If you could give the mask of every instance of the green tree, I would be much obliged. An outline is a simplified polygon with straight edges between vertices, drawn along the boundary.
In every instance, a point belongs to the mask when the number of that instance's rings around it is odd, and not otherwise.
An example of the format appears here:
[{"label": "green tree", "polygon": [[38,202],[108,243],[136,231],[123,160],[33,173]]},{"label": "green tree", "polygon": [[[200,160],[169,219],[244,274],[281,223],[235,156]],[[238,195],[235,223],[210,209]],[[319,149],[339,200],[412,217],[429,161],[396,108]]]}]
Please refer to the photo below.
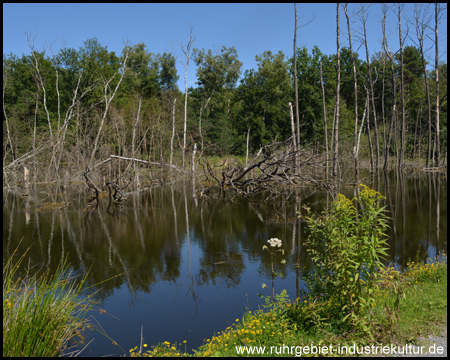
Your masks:
[{"label": "green tree", "polygon": [[238,59],[237,51],[234,47],[228,48],[223,46],[220,53],[214,54],[210,48],[207,52],[205,50],[194,49],[193,59],[197,66],[197,82],[198,86],[192,93],[195,107],[194,114],[198,114],[198,133],[201,143],[201,149],[204,149],[204,140],[207,145],[216,144],[217,148],[223,154],[227,154],[231,149],[232,144],[231,139],[230,120],[231,102],[233,95],[233,91],[240,76],[242,63]]},{"label": "green tree", "polygon": [[275,140],[283,140],[291,136],[288,101],[292,101],[291,95],[292,91],[291,82],[288,69],[288,63],[282,50],[275,54],[270,51],[266,51],[261,55],[257,55],[258,69],[246,71],[240,85],[237,90],[237,98],[240,100],[234,115],[233,128],[236,134],[236,151],[242,153],[245,149],[245,142],[242,134],[247,134],[248,129],[250,129],[250,149],[254,150],[265,144]]}]

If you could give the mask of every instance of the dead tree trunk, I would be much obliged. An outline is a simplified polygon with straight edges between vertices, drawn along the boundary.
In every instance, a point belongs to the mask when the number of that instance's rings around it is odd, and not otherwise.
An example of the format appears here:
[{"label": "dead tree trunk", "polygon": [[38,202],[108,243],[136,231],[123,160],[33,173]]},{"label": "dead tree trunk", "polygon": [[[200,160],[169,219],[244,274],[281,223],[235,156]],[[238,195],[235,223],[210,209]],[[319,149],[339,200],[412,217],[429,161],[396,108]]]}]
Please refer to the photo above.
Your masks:
[{"label": "dead tree trunk", "polygon": [[173,116],[172,133],[171,142],[170,149],[171,147],[170,160],[170,165],[174,164],[173,163],[173,144],[175,133],[175,107],[177,98],[175,96],[173,103],[173,112],[172,110]]},{"label": "dead tree trunk", "polygon": [[438,167],[440,160],[440,114],[439,91],[439,60],[438,37],[438,24],[440,16],[441,10],[439,3],[435,3],[435,66],[436,88],[436,117],[435,136],[436,140],[435,141],[435,166]]},{"label": "dead tree trunk", "polygon": [[[365,14],[365,4],[361,4],[361,19],[363,26],[363,30],[364,42],[366,53],[366,58],[368,69],[368,74],[370,90],[372,107],[373,111],[375,140],[376,144],[376,155],[375,170],[378,171],[378,168],[380,153],[379,147],[378,130],[376,114],[374,88],[374,82],[372,81],[370,60],[368,47],[367,38],[366,24],[367,18]],[[367,124],[369,125],[369,121]]]},{"label": "dead tree trunk", "polygon": [[333,176],[335,177],[337,174],[338,151],[339,117],[339,106],[340,84],[340,43],[339,10],[339,3],[337,3],[337,17],[336,15],[337,23],[337,79],[336,102],[336,113],[334,131],[334,143],[333,166]]},{"label": "dead tree trunk", "polygon": [[295,10],[295,20],[294,43],[294,78],[295,100],[296,120],[297,130],[297,134],[296,149],[293,150],[301,149],[300,148],[300,136],[299,113],[299,107],[298,90],[297,67],[297,27],[298,29],[297,22],[297,10],[296,3],[294,4]]},{"label": "dead tree trunk", "polygon": [[[34,76],[38,85],[43,91],[43,102],[44,108],[47,118],[49,129],[50,139],[52,151],[51,159],[49,163],[49,170],[55,158],[55,146],[52,128],[50,119],[50,115],[47,106],[47,96],[45,87],[44,82],[39,69],[39,62],[38,58],[37,53],[34,48],[34,43],[36,34],[32,40],[27,32],[27,42],[29,47],[32,52],[34,73]],[[56,162],[55,165],[56,168]]]},{"label": "dead tree trunk", "polygon": [[[322,164],[324,160],[322,154],[315,154],[311,155],[311,150],[297,150],[298,154],[293,150],[293,145],[290,139],[283,142],[278,142],[263,146],[256,155],[251,163],[244,168],[235,166],[227,170],[221,170],[219,175],[213,168],[224,166],[225,161],[220,166],[211,167],[206,159],[200,163],[204,170],[204,173],[209,180],[210,176],[217,184],[218,187],[222,192],[227,186],[241,194],[246,195],[264,190],[277,193],[276,185],[290,186],[294,186],[303,182],[311,183],[320,186],[329,186],[328,183],[322,180],[317,180],[314,175],[308,177],[308,172],[303,170],[295,173],[291,171],[293,160],[298,158],[300,167],[316,168],[322,168]],[[252,177],[246,177],[247,174],[252,174]]]},{"label": "dead tree trunk", "polygon": [[343,7],[347,22],[349,41],[349,46],[352,59],[353,72],[354,84],[354,97],[355,117],[354,134],[353,155],[355,163],[355,182],[357,182],[359,176],[358,159],[357,146],[356,148],[357,143],[357,139],[358,117],[358,99],[357,95],[358,91],[357,80],[356,67],[355,58],[353,53],[352,44],[351,30],[350,23],[350,19],[347,12],[347,2]]},{"label": "dead tree trunk", "polygon": [[432,17],[428,15],[429,8],[429,4],[415,4],[414,13],[414,17],[417,40],[418,40],[418,46],[421,56],[422,63],[424,74],[426,95],[427,97],[428,123],[428,140],[427,157],[426,166],[430,167],[431,154],[432,132],[432,125],[431,107],[430,92],[428,84],[427,72],[426,68],[425,59],[424,42],[425,36],[425,32],[428,27]]},{"label": "dead tree trunk", "polygon": [[246,163],[245,163],[247,167],[248,160],[249,146],[249,140],[250,128],[249,126],[247,133],[246,148]]},{"label": "dead tree trunk", "polygon": [[189,63],[191,56],[190,51],[195,39],[192,34],[192,26],[190,26],[190,30],[188,43],[187,43],[186,47],[181,44],[180,45],[184,54],[185,58],[185,62],[181,61],[178,56],[175,56],[185,68],[185,75],[184,79],[185,87],[185,99],[184,120],[183,142],[182,157],[182,163],[183,171],[185,168],[185,161],[186,145],[187,123],[187,101],[188,97],[187,78],[187,74]]},{"label": "dead tree trunk", "polygon": [[[141,108],[141,105],[143,94],[141,94],[139,101],[138,111],[136,120],[135,124],[133,128],[132,147],[132,158],[135,158],[135,145],[136,131],[139,120]],[[136,164],[137,163],[133,162],[133,171],[135,178],[136,176],[136,181],[139,187],[139,176],[136,171]]]},{"label": "dead tree trunk", "polygon": [[404,5],[399,4],[398,7],[398,13],[397,13],[399,24],[400,59],[400,75],[401,79],[400,84],[400,91],[402,111],[401,134],[401,139],[399,159],[398,166],[398,171],[401,171],[404,162],[405,144],[406,119],[405,109],[404,88],[404,80],[403,45],[403,41],[401,23],[401,13]]},{"label": "dead tree trunk", "polygon": [[206,102],[202,107],[201,105],[199,116],[199,133],[201,140],[201,150],[205,149],[204,148],[204,144],[203,137],[201,129],[202,129],[201,123],[202,117],[202,113],[207,107],[209,103],[214,92],[214,89]]},{"label": "dead tree trunk", "polygon": [[393,61],[393,55],[390,51],[388,47],[387,39],[386,34],[386,23],[387,5],[383,4],[382,8],[383,16],[382,24],[383,34],[383,46],[385,53],[388,57],[390,62],[390,66],[392,79],[393,95],[393,105],[387,140],[385,147],[385,154],[384,170],[386,171],[388,167],[390,144],[396,116],[396,92],[395,75]]},{"label": "dead tree trunk", "polygon": [[[290,102],[287,104],[289,105],[290,113],[291,125],[291,129],[293,141],[294,147],[294,151],[297,149],[296,138],[295,128],[293,110],[292,103]],[[296,159],[294,159],[293,165],[294,169],[295,169]],[[246,164],[247,166],[247,161]],[[295,170],[293,171],[295,172]]]},{"label": "dead tree trunk", "polygon": [[90,160],[89,167],[92,167],[93,162],[95,154],[98,148],[98,145],[103,126],[108,112],[109,107],[116,94],[117,91],[126,73],[127,67],[127,61],[129,53],[128,50],[125,54],[125,56],[120,73],[120,78],[112,95],[109,95],[108,92],[110,82],[114,79],[119,72],[118,69],[115,74],[105,83],[104,88],[104,92],[105,108],[100,125],[96,138],[94,142],[94,148]]},{"label": "dead tree trunk", "polygon": [[[370,108],[369,103],[367,103],[368,107],[367,108],[367,123],[366,121],[367,127],[368,140],[369,144],[370,166],[371,172],[374,172],[373,150],[371,135],[370,128]],[[369,96],[370,92],[366,87],[366,93],[369,98]]]},{"label": "dead tree trunk", "polygon": [[320,63],[320,75],[322,92],[323,104],[324,127],[325,142],[326,158],[327,159],[326,164],[326,178],[328,181],[328,161],[329,155],[327,129],[326,111],[325,92],[322,71],[322,60]]},{"label": "dead tree trunk", "polygon": [[93,89],[90,87],[87,89],[77,98],[78,91],[80,83],[82,76],[82,71],[79,74],[77,85],[74,91],[74,95],[72,99],[72,103],[67,110],[62,127],[59,129],[60,143],[59,157],[57,161],[56,170],[58,174],[60,168],[62,155],[64,148],[66,134],[68,127],[69,123],[73,116],[73,111],[76,104],[79,104],[80,100],[90,91]]},{"label": "dead tree trunk", "polygon": [[5,107],[5,100],[4,102],[5,96],[5,92],[8,76],[8,71],[9,69],[5,66],[4,65],[3,72],[3,112],[5,119],[6,124],[7,136],[11,151],[12,162],[14,162],[14,151],[9,128],[8,120]]}]

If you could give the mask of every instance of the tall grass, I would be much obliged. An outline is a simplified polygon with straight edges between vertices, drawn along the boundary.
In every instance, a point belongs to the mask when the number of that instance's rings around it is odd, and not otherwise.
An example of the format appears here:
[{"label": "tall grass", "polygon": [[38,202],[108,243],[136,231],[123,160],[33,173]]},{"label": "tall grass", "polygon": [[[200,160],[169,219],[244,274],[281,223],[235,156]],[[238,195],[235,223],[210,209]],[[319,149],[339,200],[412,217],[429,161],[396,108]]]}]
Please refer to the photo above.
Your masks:
[{"label": "tall grass", "polygon": [[55,275],[51,276],[46,272],[40,275],[31,275],[27,272],[21,273],[19,269],[26,253],[14,264],[13,260],[16,250],[3,265],[3,356],[22,356],[45,357],[67,355],[75,355],[80,351],[77,345],[84,342],[82,331],[90,326],[86,318],[86,314],[92,304],[91,296],[81,297],[81,291],[86,279],[86,275],[77,282],[65,261],[61,263]]}]

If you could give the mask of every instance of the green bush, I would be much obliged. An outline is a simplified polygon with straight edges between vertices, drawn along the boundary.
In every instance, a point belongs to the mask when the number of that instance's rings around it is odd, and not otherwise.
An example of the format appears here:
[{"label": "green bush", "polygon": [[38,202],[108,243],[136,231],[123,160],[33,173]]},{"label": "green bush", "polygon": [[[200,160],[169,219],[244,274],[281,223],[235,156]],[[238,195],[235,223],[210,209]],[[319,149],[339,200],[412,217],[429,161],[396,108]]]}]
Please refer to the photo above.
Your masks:
[{"label": "green bush", "polygon": [[304,207],[306,211],[304,218],[311,232],[306,243],[307,247],[315,266],[314,270],[305,278],[309,288],[309,294],[303,294],[302,299],[292,308],[291,314],[301,327],[308,328],[314,325],[335,327],[340,331],[352,329],[361,331],[370,334],[372,330],[372,308],[375,304],[375,297],[374,290],[376,281],[379,276],[378,270],[384,268],[382,260],[386,253],[387,236],[385,235],[388,219],[385,208],[379,204],[383,198],[378,192],[370,189],[364,185],[360,185],[358,189],[359,194],[353,200],[357,205],[339,193],[328,215],[324,213],[320,216],[312,216],[310,208]]}]

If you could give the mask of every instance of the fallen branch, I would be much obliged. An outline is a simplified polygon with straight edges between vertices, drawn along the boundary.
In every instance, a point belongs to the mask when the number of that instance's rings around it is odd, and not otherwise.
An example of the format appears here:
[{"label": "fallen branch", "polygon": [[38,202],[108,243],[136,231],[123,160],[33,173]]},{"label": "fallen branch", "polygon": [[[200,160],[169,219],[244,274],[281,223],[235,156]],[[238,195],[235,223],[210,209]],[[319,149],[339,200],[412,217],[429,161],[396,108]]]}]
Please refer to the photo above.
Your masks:
[{"label": "fallen branch", "polygon": [[[221,171],[222,180],[219,180],[208,161],[204,159],[204,164],[200,163],[207,178],[211,177],[216,181],[221,191],[227,186],[241,194],[252,194],[264,190],[275,191],[276,185],[287,186],[297,186],[302,183],[314,184],[320,187],[330,188],[329,184],[323,181],[314,179],[314,175],[309,176],[312,167],[319,167],[321,171],[323,170],[322,163],[328,160],[322,156],[304,148],[300,150],[296,150],[293,146],[292,139],[282,142],[277,142],[263,146],[258,152],[251,163],[244,168],[236,164],[235,166]],[[297,158],[297,167],[296,171],[291,170],[293,162]],[[218,166],[225,166],[225,162]],[[248,177],[251,173],[252,177]]]},{"label": "fallen branch", "polygon": [[139,159],[126,157],[114,155],[110,155],[110,157],[106,159],[95,165],[91,168],[88,170],[90,171],[107,162],[110,161],[115,158],[123,160],[137,162],[146,164],[151,165],[165,166],[173,168],[179,172],[183,171],[183,170],[174,165],[157,162],[152,162]]}]

